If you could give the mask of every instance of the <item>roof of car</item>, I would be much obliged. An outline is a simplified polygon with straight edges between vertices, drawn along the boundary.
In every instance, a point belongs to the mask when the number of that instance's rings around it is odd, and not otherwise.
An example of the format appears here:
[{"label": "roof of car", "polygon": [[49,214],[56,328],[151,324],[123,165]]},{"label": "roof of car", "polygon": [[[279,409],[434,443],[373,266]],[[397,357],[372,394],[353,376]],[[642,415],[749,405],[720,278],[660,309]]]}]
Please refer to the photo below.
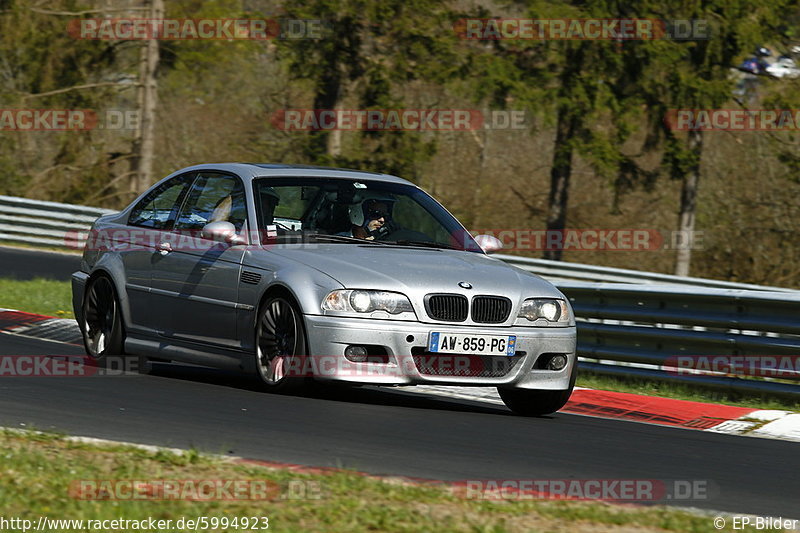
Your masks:
[{"label": "roof of car", "polygon": [[231,172],[236,174],[243,178],[276,177],[280,176],[320,178],[326,178],[365,179],[397,183],[412,184],[408,181],[392,175],[358,170],[319,166],[265,163],[240,163],[220,163],[196,165],[182,169],[174,174],[181,173],[192,170],[215,170]]}]

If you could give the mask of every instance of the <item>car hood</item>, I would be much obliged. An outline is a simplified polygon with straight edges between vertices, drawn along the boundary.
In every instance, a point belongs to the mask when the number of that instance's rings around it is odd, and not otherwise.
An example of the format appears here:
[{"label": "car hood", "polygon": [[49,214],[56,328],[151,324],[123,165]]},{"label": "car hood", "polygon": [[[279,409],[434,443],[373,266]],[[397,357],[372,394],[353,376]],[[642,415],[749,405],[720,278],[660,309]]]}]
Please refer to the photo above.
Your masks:
[{"label": "car hood", "polygon": [[[461,293],[469,295],[485,294],[506,296],[514,300],[520,297],[548,297],[563,298],[562,294],[550,283],[531,273],[511,266],[500,260],[479,253],[439,249],[395,246],[332,244],[317,244],[313,249],[303,246],[273,246],[269,252],[306,265],[327,274],[347,288],[376,289],[402,292],[409,295],[436,292]],[[466,282],[472,286],[471,290],[460,287],[458,282]]]}]

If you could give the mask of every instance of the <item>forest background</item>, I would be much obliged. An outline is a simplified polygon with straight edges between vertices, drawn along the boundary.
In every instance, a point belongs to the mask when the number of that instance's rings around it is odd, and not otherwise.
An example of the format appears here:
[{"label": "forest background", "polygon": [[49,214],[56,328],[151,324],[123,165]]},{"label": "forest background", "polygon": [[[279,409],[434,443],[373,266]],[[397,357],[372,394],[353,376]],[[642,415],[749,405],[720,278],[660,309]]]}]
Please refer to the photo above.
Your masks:
[{"label": "forest background", "polygon": [[[758,131],[681,131],[667,118],[680,109],[793,110],[800,108],[800,79],[743,73],[736,68],[760,46],[768,47],[775,58],[799,44],[800,7],[792,1],[720,0],[623,2],[610,0],[498,2],[481,1],[367,0],[218,0],[24,1],[0,0],[0,109],[86,109],[105,120],[122,118],[123,126],[71,131],[0,131],[0,194],[120,209],[155,181],[181,167],[204,162],[242,161],[338,166],[391,173],[413,181],[439,199],[468,229],[483,233],[514,232],[516,246],[507,253],[601,265],[800,288],[800,126]],[[294,131],[280,127],[275,118],[287,109],[475,110],[485,117],[524,116],[523,126],[441,131]],[[676,21],[701,22],[689,39],[669,34],[654,39],[464,38],[465,21],[491,18],[548,20],[643,19],[662,21],[669,31]],[[284,33],[269,39],[85,39],[74,31],[81,19],[267,19]],[[649,250],[537,249],[525,235],[548,230],[645,230],[662,236],[665,245]]]}]

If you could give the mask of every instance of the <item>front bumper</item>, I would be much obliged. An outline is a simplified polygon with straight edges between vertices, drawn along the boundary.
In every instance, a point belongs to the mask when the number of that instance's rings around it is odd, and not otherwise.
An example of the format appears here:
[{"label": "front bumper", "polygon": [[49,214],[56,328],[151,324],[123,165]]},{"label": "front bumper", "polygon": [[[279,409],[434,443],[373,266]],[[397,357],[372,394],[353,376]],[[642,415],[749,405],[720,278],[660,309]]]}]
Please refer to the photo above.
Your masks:
[{"label": "front bumper", "polygon": [[[330,357],[336,364],[311,365],[313,374],[320,379],[387,385],[442,384],[552,390],[564,390],[569,388],[570,375],[576,362],[576,328],[518,327],[483,327],[353,318],[331,316],[305,315],[310,354],[314,357]],[[475,356],[463,355],[418,355],[427,349],[429,334],[433,331],[491,335],[516,335],[516,354],[512,368],[507,372],[489,372],[484,375],[432,375],[424,370],[425,364],[419,365],[420,357],[449,357],[455,366],[468,365],[479,360]],[[345,359],[344,350],[349,345],[381,346],[388,355],[389,363],[356,363]],[[567,365],[558,371],[535,368],[541,354],[565,354],[568,359]],[[511,358],[496,357],[500,360]]]}]

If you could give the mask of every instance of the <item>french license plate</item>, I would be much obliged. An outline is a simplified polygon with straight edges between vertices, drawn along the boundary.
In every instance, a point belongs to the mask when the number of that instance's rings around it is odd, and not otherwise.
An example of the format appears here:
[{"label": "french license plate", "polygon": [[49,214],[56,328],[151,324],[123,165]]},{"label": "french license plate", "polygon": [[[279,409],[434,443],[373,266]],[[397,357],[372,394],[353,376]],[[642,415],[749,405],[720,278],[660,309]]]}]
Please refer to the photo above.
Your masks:
[{"label": "french license plate", "polygon": [[442,332],[430,332],[428,351],[432,353],[448,353],[469,354],[514,356],[516,343],[516,336],[477,335],[461,334]]}]

